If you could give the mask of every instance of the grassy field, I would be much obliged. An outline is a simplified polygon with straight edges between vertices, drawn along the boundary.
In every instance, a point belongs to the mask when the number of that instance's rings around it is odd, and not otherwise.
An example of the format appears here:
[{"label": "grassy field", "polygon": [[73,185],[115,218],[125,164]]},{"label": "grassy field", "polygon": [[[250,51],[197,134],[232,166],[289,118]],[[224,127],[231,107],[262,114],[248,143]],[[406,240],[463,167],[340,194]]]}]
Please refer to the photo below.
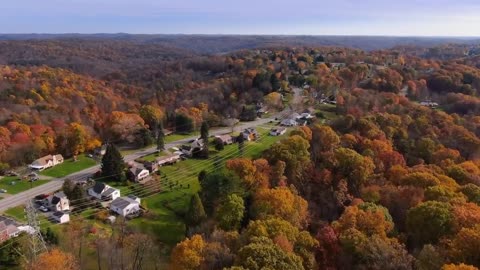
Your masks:
[{"label": "grassy field", "polygon": [[59,178],[82,170],[93,166],[96,165],[96,161],[91,158],[88,157],[83,155],[79,155],[77,161],[73,161],[73,159],[70,159],[66,160],[61,164],[51,168],[45,170],[41,172],[42,175]]},{"label": "grassy field", "polygon": [[4,177],[0,179],[0,189],[3,189],[7,190],[7,194],[16,194],[37,186],[44,184],[49,181],[45,180],[38,180],[34,182],[29,182],[26,180],[20,180],[18,177],[14,176],[7,176],[9,177]]}]

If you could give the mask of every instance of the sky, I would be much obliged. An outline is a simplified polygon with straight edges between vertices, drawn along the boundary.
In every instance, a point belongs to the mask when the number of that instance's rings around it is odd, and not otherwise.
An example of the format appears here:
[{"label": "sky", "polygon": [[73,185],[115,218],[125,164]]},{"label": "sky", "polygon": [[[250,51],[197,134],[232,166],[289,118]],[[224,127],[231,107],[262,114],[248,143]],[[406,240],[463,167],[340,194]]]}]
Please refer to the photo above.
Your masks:
[{"label": "sky", "polygon": [[480,0],[400,0],[396,1],[386,0],[275,0],[243,0],[239,1],[217,0],[12,0],[3,2],[0,6],[0,33],[117,33],[148,34],[243,34],[302,35],[376,35],[399,36],[480,36]]}]

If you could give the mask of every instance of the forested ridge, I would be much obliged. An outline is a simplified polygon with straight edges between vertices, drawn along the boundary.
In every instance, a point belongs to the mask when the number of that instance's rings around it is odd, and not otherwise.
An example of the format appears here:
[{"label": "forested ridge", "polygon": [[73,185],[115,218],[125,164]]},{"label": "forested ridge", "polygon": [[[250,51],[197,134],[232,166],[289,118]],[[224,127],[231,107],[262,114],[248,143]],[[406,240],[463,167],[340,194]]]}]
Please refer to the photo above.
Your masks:
[{"label": "forested ridge", "polygon": [[[480,73],[476,46],[450,44],[430,48],[402,47],[369,52],[341,47],[296,47],[278,46],[236,51],[220,55],[199,55],[190,51],[144,47],[121,43],[100,45],[109,53],[94,51],[62,41],[28,41],[25,46],[37,46],[41,56],[27,54],[32,50],[23,48],[0,67],[0,159],[4,167],[21,165],[47,153],[58,151],[68,156],[89,151],[107,140],[128,144],[138,143],[138,138],[154,132],[159,121],[172,129],[181,128],[176,118],[181,115],[191,120],[197,130],[203,122],[219,127],[228,118],[255,119],[257,102],[275,112],[286,108],[294,89],[301,89],[304,107],[294,110],[315,109],[317,118],[309,125],[298,127],[255,159],[235,158],[227,161],[225,167],[214,172],[202,172],[198,177],[201,188],[191,199],[188,211],[184,217],[187,230],[184,240],[171,249],[171,269],[475,269],[480,265]],[[327,117],[321,109],[328,101],[331,116]],[[68,50],[74,50],[81,61],[70,58]],[[97,48],[97,41],[86,42],[86,47]],[[0,46],[15,52],[9,41]],[[67,50],[62,53],[57,52],[56,45]]]}]

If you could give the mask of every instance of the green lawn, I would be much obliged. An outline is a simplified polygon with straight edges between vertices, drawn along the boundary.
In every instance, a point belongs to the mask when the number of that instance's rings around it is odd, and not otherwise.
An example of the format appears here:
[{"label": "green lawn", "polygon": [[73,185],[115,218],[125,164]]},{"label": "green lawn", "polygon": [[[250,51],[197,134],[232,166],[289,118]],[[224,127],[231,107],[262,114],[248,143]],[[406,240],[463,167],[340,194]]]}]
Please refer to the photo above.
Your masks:
[{"label": "green lawn", "polygon": [[16,206],[18,207],[11,208],[5,211],[5,215],[9,216],[13,218],[18,221],[22,222],[26,222],[26,219],[24,209],[25,208],[22,204],[22,206]]},{"label": "green lawn", "polygon": [[157,153],[153,153],[149,155],[141,157],[139,160],[142,161],[147,161],[151,162],[155,161],[156,158],[159,157],[168,155],[169,152],[162,151],[162,152]]},{"label": "green lawn", "polygon": [[164,141],[166,142],[164,143],[170,143],[176,141],[181,140],[192,137],[196,135],[199,135],[199,132],[192,132],[194,133],[186,134],[176,134],[176,133],[166,136]]},{"label": "green lawn", "polygon": [[87,157],[88,156],[81,155],[80,157],[79,155],[77,161],[73,161],[73,159],[70,159],[66,160],[61,164],[51,168],[45,170],[41,172],[42,175],[59,178],[63,177],[68,175],[96,165],[96,161],[91,158]]},{"label": "green lawn", "polygon": [[26,180],[20,180],[18,177],[14,176],[9,176],[7,177],[3,177],[0,181],[0,189],[4,189],[7,190],[7,194],[16,194],[37,186],[44,184],[49,181],[45,180],[38,180],[34,182],[29,182]]}]

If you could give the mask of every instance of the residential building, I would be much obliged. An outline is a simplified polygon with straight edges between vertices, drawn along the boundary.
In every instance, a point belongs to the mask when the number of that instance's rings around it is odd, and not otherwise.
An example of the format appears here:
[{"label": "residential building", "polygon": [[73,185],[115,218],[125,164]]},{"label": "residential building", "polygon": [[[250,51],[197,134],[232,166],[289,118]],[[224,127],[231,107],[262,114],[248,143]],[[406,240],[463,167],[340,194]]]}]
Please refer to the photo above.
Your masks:
[{"label": "residential building", "polygon": [[60,211],[56,211],[58,212],[54,212],[51,217],[52,217],[52,219],[61,224],[67,223],[71,220],[70,219],[69,213],[62,212]]},{"label": "residential building", "polygon": [[94,186],[87,191],[88,195],[89,195],[97,199],[107,201],[113,200],[119,197],[120,197],[120,191],[104,183],[100,182],[96,182]]},{"label": "residential building", "polygon": [[248,128],[241,132],[242,137],[243,135],[244,140],[249,141],[255,141],[259,139],[259,135],[257,131],[253,128]]},{"label": "residential building", "polygon": [[298,124],[296,120],[297,119],[285,119],[281,121],[280,125],[284,126],[289,127],[297,126]]},{"label": "residential building", "polygon": [[33,162],[29,166],[30,169],[42,171],[42,170],[55,166],[64,162],[64,157],[60,154],[56,154],[58,155],[48,155],[38,159]]},{"label": "residential building", "polygon": [[129,169],[127,173],[129,181],[130,180],[136,182],[140,182],[146,179],[150,174],[150,172],[142,166],[136,165],[135,165]]},{"label": "residential building", "polygon": [[284,127],[278,127],[271,129],[271,130],[269,134],[273,136],[280,136],[286,133],[287,129]]},{"label": "residential building", "polygon": [[189,145],[182,145],[181,149],[182,153],[190,157],[193,156],[194,153],[200,152],[204,148],[204,144],[203,139],[196,139]]},{"label": "residential building", "polygon": [[175,154],[170,154],[166,156],[162,156],[155,159],[157,160],[155,160],[158,166],[170,165],[174,164],[181,159],[180,155],[173,153]]},{"label": "residential building", "polygon": [[17,225],[15,221],[9,218],[2,216],[0,216],[0,243],[1,243],[13,237],[17,237],[19,235],[20,231],[17,227]]},{"label": "residential building", "polygon": [[112,202],[110,206],[111,211],[112,211],[124,217],[137,212],[140,210],[140,198],[133,196],[125,196],[127,197],[122,197],[118,198],[113,201]]},{"label": "residential building", "polygon": [[427,107],[434,108],[438,107],[439,104],[435,102],[433,102],[426,100],[428,101],[424,101],[420,102],[420,105]]},{"label": "residential building", "polygon": [[158,171],[158,167],[159,167],[157,162],[146,162],[144,163],[145,169],[147,169],[150,173],[151,174]]},{"label": "residential building", "polygon": [[70,210],[69,205],[69,201],[67,197],[64,193],[65,192],[60,191],[48,197],[49,206],[50,210],[55,211],[63,211]]},{"label": "residential building", "polygon": [[215,140],[220,141],[225,145],[229,145],[234,143],[234,140],[232,136],[230,135],[217,135],[216,137],[215,135]]}]

